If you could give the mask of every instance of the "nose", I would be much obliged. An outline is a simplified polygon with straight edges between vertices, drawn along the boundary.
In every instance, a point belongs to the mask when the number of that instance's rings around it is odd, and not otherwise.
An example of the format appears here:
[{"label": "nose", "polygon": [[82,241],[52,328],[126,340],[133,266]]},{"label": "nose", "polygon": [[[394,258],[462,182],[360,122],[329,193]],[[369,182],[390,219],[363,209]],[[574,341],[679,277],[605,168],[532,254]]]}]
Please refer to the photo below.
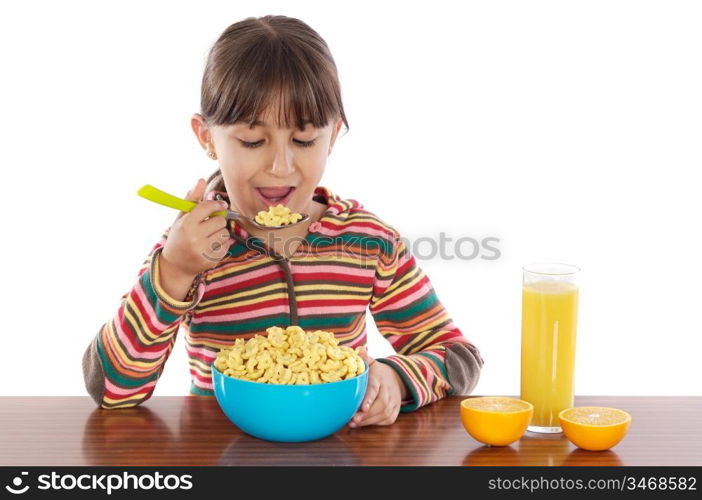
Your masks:
[{"label": "nose", "polygon": [[287,145],[283,144],[278,148],[276,150],[272,165],[268,171],[273,175],[279,177],[286,177],[295,172],[293,153]]}]

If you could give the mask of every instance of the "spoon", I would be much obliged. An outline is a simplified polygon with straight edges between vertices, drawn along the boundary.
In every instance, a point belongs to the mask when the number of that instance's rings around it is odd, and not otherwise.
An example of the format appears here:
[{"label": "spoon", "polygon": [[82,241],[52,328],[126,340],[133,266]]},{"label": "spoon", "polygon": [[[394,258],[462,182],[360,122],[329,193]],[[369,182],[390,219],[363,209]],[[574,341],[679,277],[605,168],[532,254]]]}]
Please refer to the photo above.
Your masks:
[{"label": "spoon", "polygon": [[[150,201],[185,212],[190,211],[198,204],[192,201],[183,199],[165,192],[151,185],[146,184],[137,191],[137,194]],[[227,220],[246,220],[259,229],[278,229],[287,228],[306,221],[310,216],[306,214],[301,214],[302,218],[295,222],[290,224],[274,226],[267,226],[259,223],[254,219],[233,210],[228,209],[225,211],[218,211],[211,214],[210,216],[220,215],[225,216]]]}]

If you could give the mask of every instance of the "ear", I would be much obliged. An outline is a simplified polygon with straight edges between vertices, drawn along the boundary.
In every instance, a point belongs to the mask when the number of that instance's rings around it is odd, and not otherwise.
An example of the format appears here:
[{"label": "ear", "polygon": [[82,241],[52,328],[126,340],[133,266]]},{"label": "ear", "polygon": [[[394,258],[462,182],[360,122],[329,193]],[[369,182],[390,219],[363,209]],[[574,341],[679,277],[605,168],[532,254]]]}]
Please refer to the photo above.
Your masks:
[{"label": "ear", "polygon": [[328,155],[331,154],[332,149],[337,137],[343,122],[342,118],[340,117],[336,123],[334,127],[329,147],[329,150]]},{"label": "ear", "polygon": [[201,145],[204,150],[207,151],[209,146],[212,142],[211,133],[204,118],[199,113],[195,113],[191,119],[191,127],[198,141]]}]

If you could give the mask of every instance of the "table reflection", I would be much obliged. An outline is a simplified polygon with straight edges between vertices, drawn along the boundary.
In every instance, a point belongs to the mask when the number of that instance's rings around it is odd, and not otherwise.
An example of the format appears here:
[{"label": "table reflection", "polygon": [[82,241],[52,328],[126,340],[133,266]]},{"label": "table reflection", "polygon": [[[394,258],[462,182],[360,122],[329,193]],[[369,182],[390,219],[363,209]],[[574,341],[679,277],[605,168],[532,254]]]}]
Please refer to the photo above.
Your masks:
[{"label": "table reflection", "polygon": [[590,451],[576,448],[566,456],[562,464],[564,466],[623,466],[623,462],[617,453],[611,450],[597,451]]},{"label": "table reflection", "polygon": [[331,465],[352,466],[360,465],[361,461],[349,448],[344,441],[335,435],[317,441],[296,443],[286,443],[266,441],[245,434],[231,440],[217,461],[217,465],[232,466],[288,466],[292,465],[317,466],[327,466]]},{"label": "table reflection", "polygon": [[82,442],[82,449],[85,461],[92,465],[141,465],[147,463],[158,463],[161,456],[167,456],[177,452],[179,445],[178,440],[157,413],[144,406],[111,410],[97,408],[91,412],[85,423]]},{"label": "table reflection", "polygon": [[407,413],[401,413],[394,424],[387,426],[370,426],[359,428],[353,428],[345,427],[335,434],[344,442],[353,453],[363,458],[361,465],[424,465],[431,462],[437,451],[441,446],[441,440],[436,438],[442,434],[447,422],[442,419],[429,407],[425,407],[416,411]]}]

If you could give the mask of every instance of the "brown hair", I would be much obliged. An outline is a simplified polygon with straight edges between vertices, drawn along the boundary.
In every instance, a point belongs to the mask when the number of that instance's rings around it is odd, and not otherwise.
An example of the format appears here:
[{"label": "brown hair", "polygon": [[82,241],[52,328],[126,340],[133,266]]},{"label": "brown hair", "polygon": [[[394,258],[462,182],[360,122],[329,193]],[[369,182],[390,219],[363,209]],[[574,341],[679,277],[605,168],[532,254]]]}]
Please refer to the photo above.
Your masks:
[{"label": "brown hair", "polygon": [[[250,17],[229,26],[214,44],[208,55],[201,86],[201,114],[208,126],[232,124],[240,120],[252,124],[274,100],[280,99],[276,125],[303,130],[305,121],[311,121],[315,128],[325,127],[331,119],[341,118],[348,132],[349,126],[344,112],[337,69],[326,42],[311,28],[300,20],[284,16],[267,15],[259,18]],[[225,190],[220,170],[218,168],[207,180],[208,189]]]}]

